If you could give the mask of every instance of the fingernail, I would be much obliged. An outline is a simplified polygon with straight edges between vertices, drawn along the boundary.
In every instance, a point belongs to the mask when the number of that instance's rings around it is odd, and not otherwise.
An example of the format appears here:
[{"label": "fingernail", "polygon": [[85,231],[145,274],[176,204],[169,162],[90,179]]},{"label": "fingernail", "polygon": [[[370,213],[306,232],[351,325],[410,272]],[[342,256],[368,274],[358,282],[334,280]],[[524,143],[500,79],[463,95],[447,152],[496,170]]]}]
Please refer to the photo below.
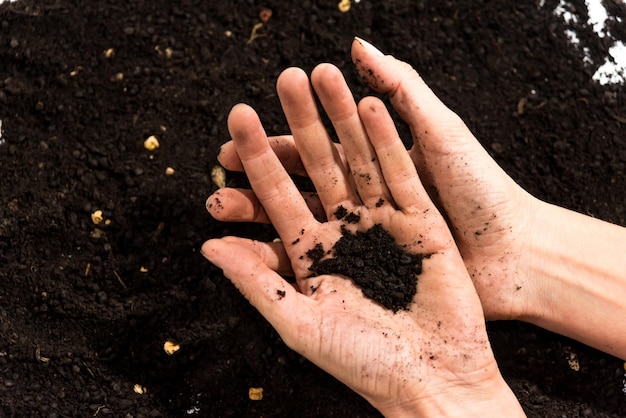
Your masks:
[{"label": "fingernail", "polygon": [[209,241],[211,240],[206,241],[202,246],[201,244],[200,251],[201,255],[210,261],[210,256],[208,252],[205,247],[206,247],[209,245]]},{"label": "fingernail", "polygon": [[216,266],[222,269],[223,261],[220,256],[220,248],[221,238],[213,238],[204,242],[200,248],[200,252],[205,258]]},{"label": "fingernail", "polygon": [[205,203],[205,206],[208,212],[214,217],[219,215],[224,208],[223,204],[220,198],[220,194],[219,190],[209,196]]},{"label": "fingernail", "polygon": [[358,37],[353,38],[370,54],[374,55],[375,56],[383,56],[384,54],[370,43]]}]

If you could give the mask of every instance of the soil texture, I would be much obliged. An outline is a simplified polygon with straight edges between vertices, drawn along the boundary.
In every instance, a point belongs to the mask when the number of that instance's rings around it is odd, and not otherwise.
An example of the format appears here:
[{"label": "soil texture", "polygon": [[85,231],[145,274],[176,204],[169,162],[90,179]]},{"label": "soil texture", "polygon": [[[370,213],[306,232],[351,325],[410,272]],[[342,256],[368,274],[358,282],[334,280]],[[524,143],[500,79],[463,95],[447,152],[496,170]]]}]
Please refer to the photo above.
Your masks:
[{"label": "soil texture", "polygon": [[[572,26],[554,15],[558,0],[509,2],[479,1],[362,0],[342,14],[335,0],[276,1],[128,0],[20,0],[0,5],[0,375],[0,416],[85,417],[233,416],[242,417],[371,417],[379,414],[362,399],[286,347],[276,333],[223,276],[197,251],[204,240],[228,234],[271,240],[276,234],[266,225],[220,223],[208,217],[203,202],[216,188],[211,176],[219,146],[229,138],[225,120],[232,105],[244,101],[257,108],[270,135],[289,132],[274,90],[277,76],[290,65],[310,71],[318,62],[332,62],[342,69],[357,98],[372,93],[360,80],[348,53],[355,34],[413,65],[446,104],[459,114],[502,167],[525,188],[541,199],[626,226],[626,100],[623,85],[600,85],[591,78],[611,46],[583,23],[578,24],[580,43],[587,48],[590,59],[584,60],[582,47],[573,47],[564,30]],[[624,362],[560,336],[517,322],[489,323],[490,338],[503,374],[530,417],[618,417],[626,415]],[[611,15],[626,20],[623,2],[607,0]],[[626,41],[623,23],[610,26],[614,37]],[[570,10],[586,11],[584,0],[565,2]],[[149,151],[143,143],[154,135],[161,146]],[[251,400],[249,388],[263,388],[262,400]],[[244,185],[242,176],[228,174],[228,185]],[[409,140],[407,128],[400,126],[400,133]]]},{"label": "soil texture", "polygon": [[353,280],[356,285],[360,287],[365,296],[377,302],[384,307],[395,312],[401,309],[409,309],[417,290],[417,282],[422,271],[422,262],[425,256],[421,254],[411,254],[398,245],[392,235],[378,224],[365,231],[357,231],[353,233],[343,227],[342,236],[327,253],[319,243],[314,249],[307,252],[307,256],[313,261],[309,269],[316,275],[331,274],[337,274]]}]

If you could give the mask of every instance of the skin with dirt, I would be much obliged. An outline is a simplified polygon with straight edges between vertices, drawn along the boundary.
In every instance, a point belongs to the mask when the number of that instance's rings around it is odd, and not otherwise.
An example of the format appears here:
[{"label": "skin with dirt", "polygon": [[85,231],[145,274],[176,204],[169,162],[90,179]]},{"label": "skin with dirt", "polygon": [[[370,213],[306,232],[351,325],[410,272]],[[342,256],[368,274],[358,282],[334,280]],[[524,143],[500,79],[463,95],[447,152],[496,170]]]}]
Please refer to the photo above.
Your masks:
[{"label": "skin with dirt", "polygon": [[[211,178],[219,146],[229,138],[225,120],[233,104],[244,101],[258,109],[269,134],[289,133],[275,90],[275,80],[286,67],[297,66],[309,71],[324,60],[340,66],[358,98],[373,93],[361,82],[348,53],[355,34],[416,67],[435,92],[463,119],[505,171],[538,198],[626,226],[626,146],[623,123],[626,107],[623,86],[599,85],[590,78],[599,64],[584,64],[582,51],[570,46],[563,23],[549,11],[557,2],[484,2],[478,1],[432,2],[406,0],[353,2],[349,12],[340,13],[334,0],[244,2],[137,0],[131,2],[50,0],[21,0],[0,5],[0,356],[0,416],[231,416],[370,417],[379,415],[367,402],[290,350],[222,274],[199,254],[198,248],[208,238],[234,234],[271,242],[276,233],[266,225],[218,223],[207,215],[203,202],[216,188]],[[518,322],[489,323],[489,338],[504,376],[530,417],[620,417],[626,409],[623,362],[573,341]],[[602,63],[608,47],[581,23],[579,35],[594,63]],[[227,185],[246,187],[244,175],[228,173]],[[624,24],[613,24],[610,33],[625,41]],[[174,341],[181,348],[170,356],[163,349],[166,341]],[[249,388],[263,388],[263,400],[250,400]],[[160,147],[147,151],[143,141],[154,135]],[[400,133],[409,145],[412,134],[400,123]],[[622,6],[614,4],[611,12],[626,19]],[[264,24],[259,14],[265,7],[273,12]],[[95,225],[91,216],[100,209],[103,221]]]}]

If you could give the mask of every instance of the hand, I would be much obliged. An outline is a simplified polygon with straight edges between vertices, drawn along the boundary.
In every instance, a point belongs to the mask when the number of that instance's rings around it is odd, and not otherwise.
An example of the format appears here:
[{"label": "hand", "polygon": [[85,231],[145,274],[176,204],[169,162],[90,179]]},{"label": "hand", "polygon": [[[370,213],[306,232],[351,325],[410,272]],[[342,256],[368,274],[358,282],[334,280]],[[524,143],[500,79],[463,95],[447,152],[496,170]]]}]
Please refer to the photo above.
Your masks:
[{"label": "hand", "polygon": [[[279,79],[279,91],[300,91],[299,95],[280,96],[303,163],[317,190],[327,221],[318,222],[272,149],[256,113],[245,105],[237,105],[229,116],[229,127],[238,155],[263,210],[276,229],[284,246],[270,246],[233,237],[207,241],[201,249],[207,258],[221,268],[243,294],[270,322],[289,346],[342,381],[387,415],[482,415],[486,411],[522,415],[520,407],[500,375],[488,342],[480,302],[445,222],[428,196],[383,104],[375,98],[364,99],[357,107],[350,95],[329,102],[322,90],[335,88],[326,83],[317,90],[343,144],[349,169],[342,162],[320,120],[306,75],[299,70],[289,69]],[[407,307],[394,312],[365,297],[361,289],[345,276],[330,274],[312,275],[309,251],[320,244],[327,252],[342,236],[342,230],[366,231],[378,224],[409,254],[429,254],[417,279],[417,294]],[[357,216],[359,220],[351,224],[338,215],[340,207]],[[274,271],[292,271],[296,279],[295,288]],[[227,199],[222,194],[219,204],[228,205]],[[328,64],[321,70],[338,71]],[[209,198],[209,205],[219,203]]]},{"label": "hand", "polygon": [[[539,201],[519,187],[491,158],[458,116],[445,107],[409,65],[383,54],[364,41],[356,39],[352,48],[353,59],[362,76],[374,90],[388,95],[393,106],[410,126],[414,142],[410,154],[430,195],[447,220],[481,301],[487,319],[517,319],[527,321],[578,340],[622,358],[626,358],[626,322],[618,320],[626,315],[626,260],[621,253],[626,236],[626,229]],[[223,207],[210,209],[214,216],[225,221],[240,220],[267,221],[267,217],[255,196],[246,190],[224,189],[218,193],[227,196]],[[307,174],[292,137],[282,136],[269,140],[289,172]],[[320,68],[312,72],[313,84],[333,84],[336,89],[318,93],[329,101],[345,96],[348,87],[339,82],[340,74]],[[222,147],[219,160],[227,168],[236,170],[242,167],[231,142]],[[261,252],[271,266],[284,265],[268,245]],[[320,212],[319,202],[307,195],[312,211]],[[299,94],[285,86],[280,97]]]},{"label": "hand", "polygon": [[[414,141],[410,154],[430,195],[449,222],[454,237],[479,295],[487,319],[523,319],[533,316],[537,289],[532,271],[524,267],[534,262],[532,254],[525,249],[530,245],[532,226],[542,203],[520,188],[492,159],[461,120],[442,103],[408,64],[384,55],[364,41],[358,39],[353,43],[352,54],[356,67],[368,84],[377,91],[389,95],[390,101],[403,119],[409,124]],[[252,192],[239,189],[223,189],[213,196],[227,203],[210,208],[211,215],[225,221],[250,221],[267,222],[268,218]],[[340,73],[324,66],[314,69],[311,82],[316,86],[321,100],[332,102],[348,96],[349,90]],[[270,137],[272,146],[288,171],[294,174],[307,175],[292,136]],[[219,158],[223,166],[231,170],[242,170],[241,164],[231,141],[222,147]],[[302,86],[278,84],[278,89],[282,100],[296,101]],[[315,214],[320,212],[320,202],[307,194],[306,198]],[[337,151],[344,160],[342,147],[338,146]],[[334,86],[325,89],[324,85]]]},{"label": "hand", "polygon": [[353,59],[360,73],[372,88],[389,96],[391,103],[411,129],[414,145],[410,152],[418,171],[439,208],[444,212],[477,291],[487,319],[520,319],[572,338],[626,360],[626,322],[619,319],[626,317],[626,259],[623,255],[626,228],[543,202],[531,196],[512,180],[488,154],[457,115],[444,106],[410,65],[383,54],[365,41],[355,40],[352,50]]}]

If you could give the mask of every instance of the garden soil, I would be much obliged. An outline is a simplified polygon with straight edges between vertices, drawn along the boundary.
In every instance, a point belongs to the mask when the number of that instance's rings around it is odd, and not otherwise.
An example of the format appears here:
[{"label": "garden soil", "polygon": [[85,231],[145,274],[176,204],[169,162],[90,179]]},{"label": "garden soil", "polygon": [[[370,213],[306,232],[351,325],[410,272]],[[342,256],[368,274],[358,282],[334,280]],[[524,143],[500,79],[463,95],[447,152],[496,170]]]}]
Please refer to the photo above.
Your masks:
[{"label": "garden soil", "polygon": [[[275,92],[276,78],[285,67],[298,66],[310,71],[319,62],[332,62],[341,68],[358,98],[371,93],[360,81],[348,55],[353,36],[358,35],[415,66],[444,102],[459,114],[503,168],[536,197],[625,226],[626,103],[623,85],[601,85],[591,80],[610,44],[579,22],[580,48],[570,45],[563,20],[553,15],[557,0],[509,2],[479,1],[362,0],[342,14],[336,0],[268,1],[138,0],[20,0],[0,5],[0,118],[3,132],[0,141],[0,416],[84,417],[97,416],[136,417],[195,416],[220,417],[369,417],[378,415],[364,400],[287,348],[275,332],[198,249],[205,239],[231,234],[270,240],[276,235],[267,225],[217,223],[206,213],[203,202],[216,188],[211,176],[219,146],[229,138],[225,120],[232,105],[244,101],[257,108],[269,133],[289,132]],[[529,417],[625,417],[624,362],[568,339],[520,322],[489,323],[489,334],[502,371]],[[613,15],[626,19],[623,2],[607,1]],[[610,27],[614,37],[626,41],[623,22]],[[564,3],[585,17],[583,0]],[[147,151],[143,142],[154,135],[161,147]],[[241,175],[227,174],[228,185],[244,184]],[[262,388],[262,400],[251,400],[249,389]],[[175,351],[170,355],[163,350],[166,341]],[[589,59],[583,60],[582,44],[588,48]]]}]

